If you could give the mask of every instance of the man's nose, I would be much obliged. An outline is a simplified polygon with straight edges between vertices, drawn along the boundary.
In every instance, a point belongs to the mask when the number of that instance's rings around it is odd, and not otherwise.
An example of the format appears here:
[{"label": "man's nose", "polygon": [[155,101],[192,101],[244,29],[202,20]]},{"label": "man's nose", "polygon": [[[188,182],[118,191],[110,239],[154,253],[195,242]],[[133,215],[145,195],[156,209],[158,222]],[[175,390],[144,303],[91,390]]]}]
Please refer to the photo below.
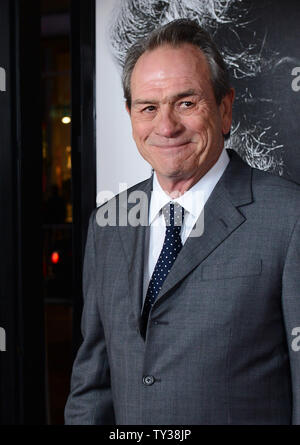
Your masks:
[{"label": "man's nose", "polygon": [[173,110],[169,108],[164,109],[162,107],[156,117],[156,121],[155,132],[159,135],[167,138],[176,137],[182,130],[183,126],[179,119],[175,114]]}]

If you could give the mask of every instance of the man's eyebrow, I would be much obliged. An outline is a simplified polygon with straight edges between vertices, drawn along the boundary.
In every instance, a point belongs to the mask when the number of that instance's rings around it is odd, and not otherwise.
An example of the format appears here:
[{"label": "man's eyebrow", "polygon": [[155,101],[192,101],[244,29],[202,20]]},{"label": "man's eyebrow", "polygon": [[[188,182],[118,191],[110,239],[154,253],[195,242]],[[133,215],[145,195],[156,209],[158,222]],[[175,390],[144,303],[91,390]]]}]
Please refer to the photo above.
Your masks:
[{"label": "man's eyebrow", "polygon": [[[189,89],[189,90],[184,91],[176,94],[167,98],[168,101],[174,101],[190,96],[200,95],[198,94],[200,93],[193,89]],[[159,101],[156,99],[137,99],[133,101],[133,106],[138,105],[153,104],[157,104]]]},{"label": "man's eyebrow", "polygon": [[132,102],[133,107],[135,105],[155,104],[159,102],[155,99],[137,99]]},{"label": "man's eyebrow", "polygon": [[193,89],[189,89],[189,90],[184,91],[177,94],[171,97],[174,101],[175,100],[181,99],[190,96],[200,95],[198,94],[200,93]]}]

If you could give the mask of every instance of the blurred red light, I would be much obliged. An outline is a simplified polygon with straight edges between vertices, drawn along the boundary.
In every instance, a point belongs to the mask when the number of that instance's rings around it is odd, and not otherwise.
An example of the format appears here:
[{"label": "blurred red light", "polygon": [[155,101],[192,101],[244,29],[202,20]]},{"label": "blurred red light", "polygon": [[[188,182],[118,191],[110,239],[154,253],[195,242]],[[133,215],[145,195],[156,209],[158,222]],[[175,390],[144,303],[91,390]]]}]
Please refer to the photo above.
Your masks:
[{"label": "blurred red light", "polygon": [[59,262],[60,258],[59,253],[55,251],[55,252],[52,253],[51,257],[51,261],[53,264],[57,264]]}]

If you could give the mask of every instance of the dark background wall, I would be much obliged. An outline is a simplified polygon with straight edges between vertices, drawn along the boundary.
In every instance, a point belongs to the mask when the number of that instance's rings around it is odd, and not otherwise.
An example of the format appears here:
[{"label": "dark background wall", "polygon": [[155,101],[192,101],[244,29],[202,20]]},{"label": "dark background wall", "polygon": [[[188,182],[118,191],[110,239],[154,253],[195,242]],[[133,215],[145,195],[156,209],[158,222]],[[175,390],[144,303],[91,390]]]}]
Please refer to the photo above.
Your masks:
[{"label": "dark background wall", "polygon": [[[42,159],[43,147],[42,143],[41,44],[41,4],[41,0],[0,0],[0,66],[6,70],[6,91],[0,91],[0,242],[1,251],[0,272],[0,327],[6,330],[6,351],[0,351],[0,424],[8,425],[27,424],[44,424],[48,422],[49,403],[48,370],[49,357],[46,353],[45,338],[45,308],[43,286],[43,252]],[[73,220],[71,229],[72,235],[72,276],[67,285],[72,300],[73,328],[72,348],[75,355],[80,342],[80,322],[82,305],[81,274],[84,247],[89,216],[96,203],[95,129],[94,22],[94,0],[71,0],[70,5],[71,29],[70,33],[71,55],[72,103],[72,183]],[[57,319],[52,322],[57,335],[63,335],[63,330],[58,330],[62,320]],[[59,386],[51,389],[51,397],[62,392]],[[60,370],[65,368],[62,355]],[[69,393],[68,383],[64,388],[64,393]],[[62,380],[69,382],[69,374]],[[62,2],[56,2],[59,11]]]},{"label": "dark background wall", "polygon": [[[241,128],[253,131],[253,136],[240,141],[239,149],[242,154],[246,153],[245,143],[250,142],[250,146],[258,159],[265,159],[274,161],[275,172],[281,174],[287,178],[300,183],[300,145],[299,140],[300,92],[295,87],[295,80],[296,76],[292,74],[294,69],[300,66],[299,26],[300,20],[300,3],[295,0],[287,0],[283,2],[278,0],[256,2],[247,0],[241,3],[247,7],[248,13],[242,18],[249,23],[239,30],[240,40],[245,48],[253,47],[249,51],[249,58],[251,63],[251,56],[258,55],[257,62],[257,70],[253,72],[253,76],[236,76],[231,68],[231,73],[238,97],[235,105],[234,114],[235,122],[240,122]],[[225,37],[226,28],[219,34],[222,41],[227,43]],[[236,39],[232,47],[239,53],[240,49]],[[263,168],[265,164],[257,160],[257,168]],[[255,158],[250,155],[249,160],[256,166]],[[254,137],[262,143],[256,144]],[[272,165],[265,169],[272,170]]]},{"label": "dark background wall", "polygon": [[0,0],[0,28],[1,32],[0,47],[0,66],[6,67],[7,90],[0,93],[1,156],[0,167],[0,209],[1,264],[0,271],[0,326],[6,330],[6,352],[0,352],[0,423],[8,424],[23,423],[44,423],[44,371],[43,324],[43,303],[41,297],[41,234],[40,230],[41,218],[41,136],[39,92],[40,79],[39,64],[39,35],[40,31],[39,0],[16,1]]},{"label": "dark background wall", "polygon": [[[16,298],[16,286],[15,277],[17,271],[15,249],[11,246],[16,246],[14,235],[16,231],[16,224],[14,216],[15,178],[13,167],[16,155],[12,149],[12,141],[13,137],[12,128],[13,96],[11,86],[11,74],[13,69],[10,57],[11,40],[10,36],[11,30],[9,0],[1,2],[0,27],[0,66],[6,70],[6,91],[0,91],[0,131],[1,139],[0,162],[0,242],[2,254],[0,272],[0,326],[6,330],[6,352],[0,352],[0,413],[2,418],[5,411],[12,412],[19,397],[19,392],[15,382],[18,358],[16,347],[17,341],[17,318],[13,310]],[[4,394],[10,394],[10,398],[4,398]]]}]

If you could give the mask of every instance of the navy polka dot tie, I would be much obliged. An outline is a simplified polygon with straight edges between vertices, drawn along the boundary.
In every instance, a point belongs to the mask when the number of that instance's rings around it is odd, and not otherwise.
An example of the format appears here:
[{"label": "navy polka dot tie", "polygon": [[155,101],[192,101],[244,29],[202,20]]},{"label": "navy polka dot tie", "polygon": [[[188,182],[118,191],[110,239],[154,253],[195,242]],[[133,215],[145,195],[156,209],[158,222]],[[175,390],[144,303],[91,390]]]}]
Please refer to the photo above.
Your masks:
[{"label": "navy polka dot tie", "polygon": [[180,250],[181,250],[182,246],[180,234],[184,216],[184,210],[178,203],[168,203],[162,210],[166,223],[166,231],[163,246],[153,272],[147,292],[142,313],[141,326],[141,333],[143,337],[145,337],[149,313],[153,305],[166,277],[175,261]]}]

